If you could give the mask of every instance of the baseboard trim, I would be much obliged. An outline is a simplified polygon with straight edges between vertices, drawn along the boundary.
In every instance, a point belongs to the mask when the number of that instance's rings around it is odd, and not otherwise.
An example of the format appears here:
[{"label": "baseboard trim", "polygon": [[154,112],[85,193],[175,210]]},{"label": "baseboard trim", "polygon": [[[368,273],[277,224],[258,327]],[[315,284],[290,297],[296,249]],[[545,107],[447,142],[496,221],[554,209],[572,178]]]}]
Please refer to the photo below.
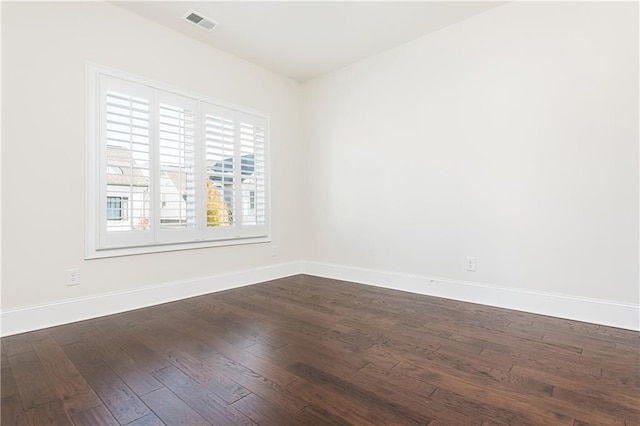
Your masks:
[{"label": "baseboard trim", "polygon": [[611,301],[509,288],[465,281],[457,281],[443,278],[408,274],[316,262],[303,261],[302,272],[311,275],[399,290],[415,293],[533,313],[638,331],[640,331],[640,306]]},{"label": "baseboard trim", "polygon": [[317,262],[304,261],[284,263],[144,287],[123,291],[61,301],[47,304],[17,308],[0,312],[0,336],[6,336],[94,318],[244,286],[303,273],[315,276],[353,282],[433,296],[574,320],[640,331],[640,306],[611,301],[509,288],[465,281],[457,281],[443,278],[408,274]]},{"label": "baseboard trim", "polygon": [[191,279],[137,288],[129,290],[61,301],[47,304],[10,309],[0,313],[1,335],[3,337],[44,328],[80,321],[197,296],[294,275],[301,273],[301,262],[290,262],[215,275],[199,277]]}]

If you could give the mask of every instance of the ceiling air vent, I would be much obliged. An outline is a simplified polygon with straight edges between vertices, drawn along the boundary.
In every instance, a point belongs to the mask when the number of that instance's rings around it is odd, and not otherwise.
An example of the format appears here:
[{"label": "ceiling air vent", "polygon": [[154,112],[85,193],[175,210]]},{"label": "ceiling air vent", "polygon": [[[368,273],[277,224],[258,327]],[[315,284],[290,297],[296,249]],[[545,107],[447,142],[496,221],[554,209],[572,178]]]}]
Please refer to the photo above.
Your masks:
[{"label": "ceiling air vent", "polygon": [[209,18],[206,17],[198,12],[192,10],[183,18],[199,27],[209,31],[213,30],[218,24],[218,23]]}]

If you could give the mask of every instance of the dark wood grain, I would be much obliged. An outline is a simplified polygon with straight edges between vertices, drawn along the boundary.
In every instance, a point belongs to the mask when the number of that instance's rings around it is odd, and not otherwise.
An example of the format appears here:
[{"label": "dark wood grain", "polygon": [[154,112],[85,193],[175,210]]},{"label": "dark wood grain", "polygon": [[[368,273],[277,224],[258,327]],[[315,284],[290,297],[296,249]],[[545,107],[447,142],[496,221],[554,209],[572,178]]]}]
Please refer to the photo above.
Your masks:
[{"label": "dark wood grain", "polygon": [[92,426],[96,425],[107,426],[118,426],[119,424],[106,407],[101,405],[99,406],[76,414],[71,417],[72,421],[75,426]]},{"label": "dark wood grain", "polygon": [[143,417],[128,424],[127,426],[165,426],[165,422],[164,424],[155,414],[150,414],[148,415]]},{"label": "dark wood grain", "polygon": [[211,425],[201,416],[173,393],[163,388],[152,392],[142,397],[144,401],[165,424],[170,425],[179,425],[200,426]]},{"label": "dark wood grain", "polygon": [[222,399],[202,386],[189,376],[183,373],[175,367],[167,367],[155,372],[154,376],[168,389],[185,402],[204,418],[213,424],[251,425],[253,422],[234,407],[229,405]]},{"label": "dark wood grain", "polygon": [[83,375],[118,422],[122,424],[126,424],[152,413],[140,399],[100,358],[100,354],[96,353],[84,342],[78,342],[64,347],[65,352],[76,364]]},{"label": "dark wood grain", "polygon": [[40,361],[35,353],[31,351],[22,353],[9,357],[9,363],[24,410],[28,410],[42,404],[55,400],[59,397],[55,392],[47,375]]},{"label": "dark wood grain", "polygon": [[257,424],[264,425],[283,425],[294,424],[295,422],[293,417],[277,406],[261,398],[254,394],[251,394],[233,403],[233,407],[247,416]]},{"label": "dark wood grain", "polygon": [[1,338],[1,425],[125,425],[129,426],[192,425],[431,425],[640,425],[640,333],[633,331],[406,293],[399,291],[304,275],[300,275],[100,318]]},{"label": "dark wood grain", "polygon": [[150,374],[145,371],[136,361],[109,339],[97,332],[84,333],[84,339],[89,345],[94,352],[99,353],[102,360],[138,395],[143,395],[157,389],[162,387],[160,383]]},{"label": "dark wood grain", "polygon": [[353,424],[340,417],[334,415],[321,407],[314,404],[310,404],[298,413],[293,423],[297,424],[312,425],[323,425],[346,426],[352,425]]},{"label": "dark wood grain", "polygon": [[12,371],[8,363],[8,359],[2,363],[0,370],[1,381],[0,386],[2,395],[1,399],[0,424],[5,425],[14,425],[18,426],[27,425],[28,423],[26,415],[23,409],[13,376]]},{"label": "dark wood grain", "polygon": [[96,394],[78,370],[76,366],[67,356],[53,338],[48,338],[31,343],[54,388],[58,396],[63,402],[65,411],[71,415],[100,405],[101,403]]},{"label": "dark wood grain", "polygon": [[[249,391],[223,374],[219,371],[206,363],[195,358],[187,353],[171,349],[166,352],[167,359],[176,367],[195,380],[207,389],[217,395],[230,404],[250,393]],[[155,342],[152,344],[159,344],[159,342]],[[149,342],[148,337],[145,341]]]},{"label": "dark wood grain", "polygon": [[95,330],[95,326],[89,321],[84,321],[82,322],[78,322],[51,328],[49,331],[55,340],[62,346],[72,343],[78,342],[83,340],[83,334]]},{"label": "dark wood grain", "polygon": [[2,341],[3,352],[7,356],[11,356],[27,352],[33,351],[30,341],[28,337],[28,333],[20,334],[3,338]]},{"label": "dark wood grain", "polygon": [[64,408],[63,402],[60,400],[56,400],[43,404],[39,405],[31,409],[26,412],[29,422],[33,426],[42,425],[73,426],[73,422]]},{"label": "dark wood grain", "polygon": [[292,415],[305,406],[307,402],[297,396],[286,386],[280,385],[267,377],[261,375],[233,360],[227,358],[221,355],[218,355],[205,360],[207,364],[239,384],[251,392],[272,403],[279,406],[283,410]]}]

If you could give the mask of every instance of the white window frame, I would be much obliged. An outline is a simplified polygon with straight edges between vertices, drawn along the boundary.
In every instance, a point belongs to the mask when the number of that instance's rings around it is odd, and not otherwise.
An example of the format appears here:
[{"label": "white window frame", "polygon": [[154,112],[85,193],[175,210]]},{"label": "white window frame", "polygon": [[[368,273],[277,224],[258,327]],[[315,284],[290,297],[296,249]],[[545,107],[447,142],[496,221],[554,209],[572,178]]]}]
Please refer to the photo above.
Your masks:
[{"label": "white window frame", "polygon": [[[190,249],[247,244],[266,243],[271,241],[270,174],[270,122],[268,114],[181,89],[172,86],[92,63],[86,63],[86,206],[85,259],[112,257]],[[204,139],[205,131],[203,124],[196,128],[196,171],[197,195],[196,202],[198,229],[196,233],[188,231],[182,234],[190,234],[191,241],[184,241],[183,237],[155,239],[141,238],[128,240],[125,235],[116,244],[106,245],[106,171],[103,135],[100,129],[104,128],[101,115],[101,96],[100,79],[102,75],[163,92],[168,97],[175,95],[192,100],[197,105],[196,122],[204,123],[205,110],[219,108],[243,118],[254,118],[262,123],[265,129],[265,142],[264,151],[266,171],[265,176],[265,224],[256,226],[256,232],[247,232],[247,227],[233,225],[236,232],[229,231],[216,233],[204,226],[206,222],[206,168]],[[160,219],[158,205],[151,208],[151,222],[157,229],[152,232],[153,236],[162,234],[167,235],[172,234],[172,230],[161,230],[157,225]],[[151,129],[151,147],[152,175],[156,174],[159,167],[154,160],[155,130]],[[241,158],[236,155],[235,170],[239,170]],[[151,203],[155,205],[159,199],[157,193]],[[242,214],[242,210],[236,210],[236,214]],[[155,188],[151,188],[152,193],[157,192]],[[254,171],[256,165],[254,156]]]}]

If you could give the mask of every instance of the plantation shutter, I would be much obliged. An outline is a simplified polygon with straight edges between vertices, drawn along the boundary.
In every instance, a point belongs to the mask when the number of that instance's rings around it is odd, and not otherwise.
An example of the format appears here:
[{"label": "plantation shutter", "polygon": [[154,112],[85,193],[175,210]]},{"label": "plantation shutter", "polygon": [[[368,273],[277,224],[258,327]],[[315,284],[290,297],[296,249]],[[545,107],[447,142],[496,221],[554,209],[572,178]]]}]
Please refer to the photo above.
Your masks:
[{"label": "plantation shutter", "polygon": [[[99,132],[101,141],[99,166],[101,171],[99,206],[100,235],[99,242],[101,247],[119,246],[125,242],[129,244],[147,244],[153,241],[150,222],[151,210],[151,198],[150,185],[152,177],[151,150],[151,107],[152,91],[148,88],[106,76],[100,76],[100,117]],[[127,199],[127,215],[115,214],[109,200]]]},{"label": "plantation shutter", "polygon": [[[99,190],[88,194],[91,205],[88,214],[87,227],[92,233],[88,239],[91,250],[127,249],[127,253],[142,253],[147,246],[193,243],[203,246],[223,245],[238,239],[257,241],[259,237],[268,237],[268,184],[267,163],[268,120],[266,116],[220,105],[192,94],[156,87],[151,83],[135,82],[123,76],[99,73],[91,84],[95,91],[91,115],[97,119],[87,127],[96,138],[89,138],[88,151],[91,187]],[[154,248],[148,252],[166,250]]]},{"label": "plantation shutter", "polygon": [[225,238],[230,236],[244,238],[267,235],[266,150],[267,127],[265,118],[259,117],[225,108],[203,103],[202,107],[205,125],[207,208],[207,223],[206,230],[209,235]]},{"label": "plantation shutter", "polygon": [[258,236],[267,234],[266,219],[267,202],[266,185],[266,136],[267,128],[265,119],[243,113],[236,113],[239,130],[237,143],[240,151],[241,174],[240,201],[242,208],[242,225],[239,232],[239,236]]},{"label": "plantation shutter", "polygon": [[236,206],[236,185],[237,181],[234,174],[234,166],[236,153],[235,140],[236,127],[233,111],[204,103],[202,108],[205,128],[205,167],[206,219],[206,225],[205,232],[207,236],[220,238],[233,237],[237,233],[235,229],[238,216]]},{"label": "plantation shutter", "polygon": [[157,112],[157,157],[155,162],[158,166],[155,211],[155,222],[158,230],[157,236],[158,242],[168,242],[191,241],[197,239],[196,167],[195,119],[197,104],[194,100],[184,97],[160,91],[155,91],[155,108]]}]

